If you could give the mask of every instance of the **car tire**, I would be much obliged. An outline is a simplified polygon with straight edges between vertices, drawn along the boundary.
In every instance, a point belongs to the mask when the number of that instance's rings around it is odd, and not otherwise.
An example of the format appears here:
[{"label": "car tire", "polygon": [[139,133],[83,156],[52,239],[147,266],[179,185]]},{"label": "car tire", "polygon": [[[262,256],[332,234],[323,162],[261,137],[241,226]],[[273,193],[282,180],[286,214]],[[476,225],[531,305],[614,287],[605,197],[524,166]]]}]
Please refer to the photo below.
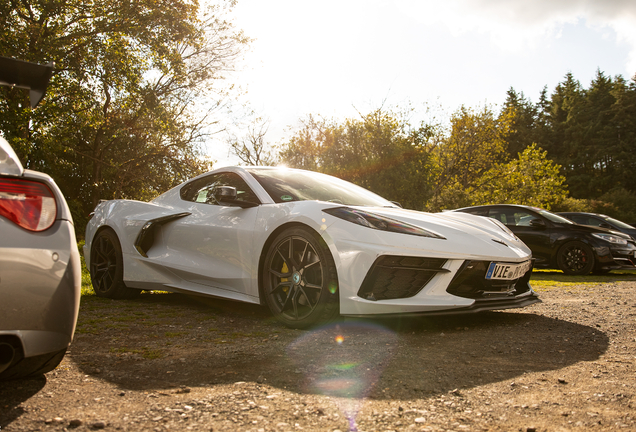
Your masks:
[{"label": "car tire", "polygon": [[595,262],[594,254],[591,248],[584,243],[577,241],[572,241],[563,245],[559,250],[557,256],[557,263],[560,270],[569,275],[588,275],[593,271]]},{"label": "car tire", "polygon": [[289,327],[302,329],[334,321],[339,315],[339,293],[336,267],[332,256],[323,239],[311,229],[299,226],[284,230],[274,238],[267,250],[263,266],[262,281],[262,294],[269,309],[277,320]]},{"label": "car tire", "polygon": [[93,240],[91,248],[90,263],[90,272],[92,285],[97,296],[112,299],[126,299],[135,297],[140,294],[141,290],[128,288],[123,281],[123,258],[120,243],[115,232],[109,229],[104,229],[97,234]]},{"label": "car tire", "polygon": [[594,269],[592,273],[596,275],[606,275],[612,270],[610,269],[605,269],[599,268],[601,269]]}]

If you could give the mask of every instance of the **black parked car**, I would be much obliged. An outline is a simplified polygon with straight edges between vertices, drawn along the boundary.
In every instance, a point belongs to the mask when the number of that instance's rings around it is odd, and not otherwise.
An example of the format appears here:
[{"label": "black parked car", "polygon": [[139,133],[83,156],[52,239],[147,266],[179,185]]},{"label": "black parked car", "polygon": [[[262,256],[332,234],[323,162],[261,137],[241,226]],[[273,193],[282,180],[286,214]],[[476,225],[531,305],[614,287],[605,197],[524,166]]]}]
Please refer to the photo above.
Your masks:
[{"label": "black parked car", "polygon": [[625,234],[604,228],[581,225],[547,210],[528,206],[516,205],[485,205],[454,210],[493,218],[500,221],[524,242],[532,250],[535,268],[555,268],[571,275],[585,275],[593,272],[602,273],[615,269],[635,269],[636,257],[636,244],[632,238]]},{"label": "black parked car", "polygon": [[579,224],[593,226],[610,229],[614,231],[618,231],[628,235],[633,239],[636,240],[636,228],[633,226],[621,221],[602,214],[581,212],[561,212],[557,214],[565,217]]}]

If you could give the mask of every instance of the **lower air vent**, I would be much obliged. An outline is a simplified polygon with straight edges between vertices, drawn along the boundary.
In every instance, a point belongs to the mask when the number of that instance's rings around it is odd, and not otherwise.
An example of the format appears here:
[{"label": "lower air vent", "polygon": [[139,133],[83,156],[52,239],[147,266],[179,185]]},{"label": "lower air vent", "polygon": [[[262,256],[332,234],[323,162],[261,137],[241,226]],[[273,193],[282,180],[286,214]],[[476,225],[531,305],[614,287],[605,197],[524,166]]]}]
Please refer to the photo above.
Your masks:
[{"label": "lower air vent", "polygon": [[520,279],[510,280],[487,280],[485,276],[491,261],[466,261],[458,271],[453,280],[447,289],[448,293],[461,297],[475,299],[515,296],[530,290],[529,280],[532,272],[532,266]]},{"label": "lower air vent", "polygon": [[437,273],[450,271],[442,268],[446,261],[446,259],[397,256],[381,256],[375,262],[365,278],[359,291],[358,296],[368,300],[382,300],[406,298],[416,295]]}]

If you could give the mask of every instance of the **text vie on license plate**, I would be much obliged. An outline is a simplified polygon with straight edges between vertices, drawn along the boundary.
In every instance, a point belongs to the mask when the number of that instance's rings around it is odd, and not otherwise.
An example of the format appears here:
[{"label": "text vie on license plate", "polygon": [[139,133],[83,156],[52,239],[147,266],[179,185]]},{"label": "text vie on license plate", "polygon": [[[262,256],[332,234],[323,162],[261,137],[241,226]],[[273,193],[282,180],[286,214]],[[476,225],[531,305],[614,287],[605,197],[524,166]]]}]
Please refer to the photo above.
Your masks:
[{"label": "text vie on license plate", "polygon": [[527,261],[519,264],[491,262],[486,274],[486,279],[491,280],[511,280],[519,278],[525,274],[531,268],[531,261]]}]

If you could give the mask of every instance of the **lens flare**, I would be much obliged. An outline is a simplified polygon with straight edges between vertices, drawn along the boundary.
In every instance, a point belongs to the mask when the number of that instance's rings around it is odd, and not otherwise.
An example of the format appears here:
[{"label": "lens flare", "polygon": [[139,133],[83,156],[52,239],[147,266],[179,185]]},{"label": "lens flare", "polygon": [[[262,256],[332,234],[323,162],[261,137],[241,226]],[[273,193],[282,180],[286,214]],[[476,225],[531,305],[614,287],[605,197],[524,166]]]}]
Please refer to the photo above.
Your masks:
[{"label": "lens flare", "polygon": [[334,370],[344,371],[352,369],[359,365],[358,363],[344,363],[342,364],[341,364],[330,366],[329,367]]},{"label": "lens flare", "polygon": [[[374,388],[397,345],[397,334],[379,325],[358,321],[346,322],[321,328],[308,332],[288,346],[287,354],[300,370],[305,370],[303,387],[306,392],[332,397],[348,421],[350,432],[357,431],[356,418],[361,409],[365,399]],[[376,349],[381,345],[387,349]]]},{"label": "lens flare", "polygon": [[335,294],[337,291],[337,284],[335,282],[331,282],[328,287],[328,289],[331,294]]}]

